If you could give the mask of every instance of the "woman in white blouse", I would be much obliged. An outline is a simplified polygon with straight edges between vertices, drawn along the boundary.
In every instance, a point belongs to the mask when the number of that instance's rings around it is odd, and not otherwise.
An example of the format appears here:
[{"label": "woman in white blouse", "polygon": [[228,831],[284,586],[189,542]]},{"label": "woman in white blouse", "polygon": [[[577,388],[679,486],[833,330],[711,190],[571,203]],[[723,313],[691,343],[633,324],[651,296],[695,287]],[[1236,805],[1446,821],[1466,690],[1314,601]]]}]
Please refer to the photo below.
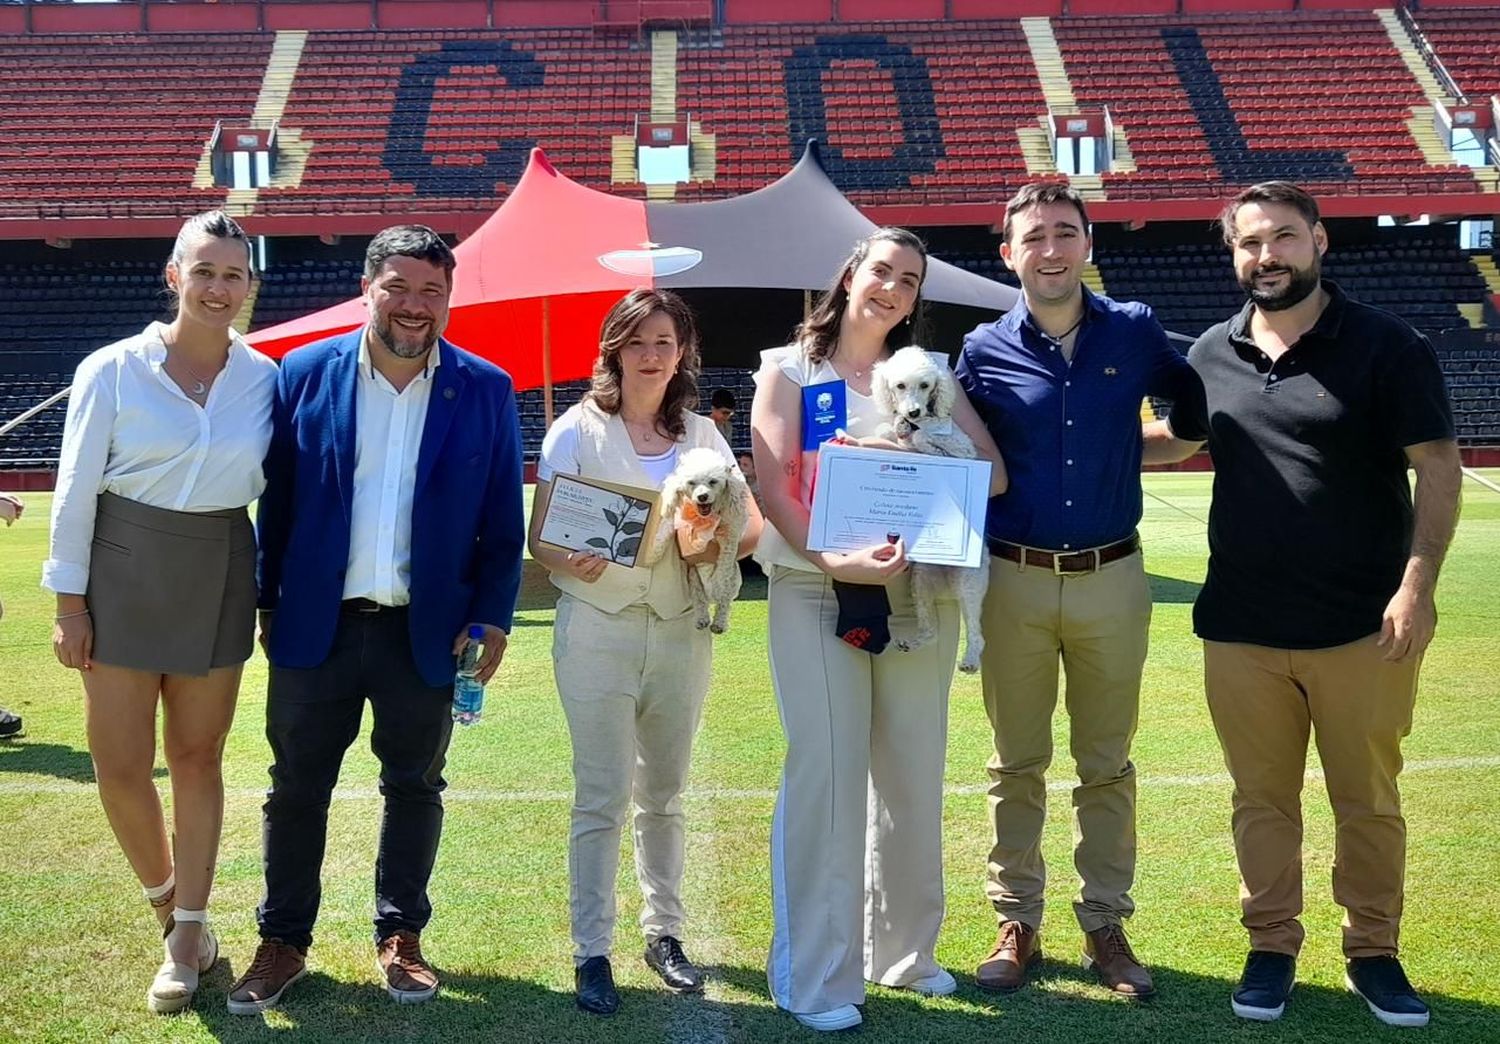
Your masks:
[{"label": "woman in white blouse", "polygon": [[[232,327],[253,279],[251,242],[237,223],[218,211],[189,218],[179,233],[164,272],[176,300],[175,318],[90,354],[77,368],[71,390],[53,508],[50,552],[41,583],[57,595],[53,647],[62,665],[81,671],[89,744],[104,812],[162,927],[166,959],[146,993],[150,1010],[177,1011],[189,1005],[199,978],[217,959],[217,944],[205,920],[220,837],[223,802],[221,760],[244,662],[253,651],[254,537],[245,508],[263,489],[262,463],[270,436],[276,365],[247,346]],[[173,792],[173,826],[169,836],[152,776],[158,700],[163,708],[163,744]]]},{"label": "woman in white blouse", "polygon": [[[850,611],[873,613],[872,623],[909,633],[915,629],[904,545],[898,540],[843,554],[806,549],[816,450],[806,450],[803,427],[805,393],[818,386],[843,384],[847,412],[840,425],[852,442],[877,437],[884,422],[871,396],[871,371],[896,346],[910,343],[928,262],[923,242],[905,229],[881,227],[860,241],[789,346],[764,352],[750,418],[753,448],[767,520],[756,558],[768,569],[769,665],[788,747],[772,825],[772,902],[774,921],[767,975],[774,1002],[810,1029],[833,1032],[860,1024],[866,981],[930,996],[953,993],[957,981],[933,959],[944,908],[941,854],[942,796],[949,688],[957,658],[957,605],[938,602],[938,640],[914,651],[878,650],[865,629],[838,625]],[[993,466],[991,496],[1004,491],[1005,472],[992,439],[960,390],[953,418]]]},{"label": "woman in white blouse", "polygon": [[[711,638],[695,626],[686,580],[687,563],[713,563],[719,555],[717,542],[685,560],[675,545],[653,566],[623,567],[596,553],[564,550],[540,541],[554,475],[576,475],[658,490],[683,452],[700,447],[714,449],[732,469],[733,455],[711,419],[695,415],[699,366],[696,324],[685,302],[669,291],[635,290],[620,300],[604,318],[590,392],[552,425],[543,442],[528,545],[560,591],[553,640],[554,675],[572,739],[575,791],[569,843],[570,911],[574,947],[576,1003],[585,1011],[611,1015],[619,1005],[610,963],[621,830],[633,804],[636,871],[643,894],[644,959],[670,989],[681,993],[702,990],[704,978],[681,947],[684,834],[681,800],[693,741],[710,678]],[[753,549],[761,527],[759,511],[749,504],[750,519],[738,548],[741,557]]]}]

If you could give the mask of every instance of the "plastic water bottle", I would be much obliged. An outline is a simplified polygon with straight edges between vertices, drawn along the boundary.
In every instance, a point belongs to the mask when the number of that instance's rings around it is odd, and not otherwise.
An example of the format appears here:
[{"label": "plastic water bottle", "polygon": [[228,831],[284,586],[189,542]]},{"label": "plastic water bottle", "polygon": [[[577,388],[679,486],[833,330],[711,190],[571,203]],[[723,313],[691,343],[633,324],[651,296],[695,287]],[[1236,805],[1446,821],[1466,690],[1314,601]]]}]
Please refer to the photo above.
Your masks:
[{"label": "plastic water bottle", "polygon": [[477,625],[471,625],[468,630],[468,638],[459,655],[454,684],[452,711],[453,719],[457,724],[470,725],[477,723],[481,719],[484,696],[484,685],[475,677],[484,633],[483,628]]}]

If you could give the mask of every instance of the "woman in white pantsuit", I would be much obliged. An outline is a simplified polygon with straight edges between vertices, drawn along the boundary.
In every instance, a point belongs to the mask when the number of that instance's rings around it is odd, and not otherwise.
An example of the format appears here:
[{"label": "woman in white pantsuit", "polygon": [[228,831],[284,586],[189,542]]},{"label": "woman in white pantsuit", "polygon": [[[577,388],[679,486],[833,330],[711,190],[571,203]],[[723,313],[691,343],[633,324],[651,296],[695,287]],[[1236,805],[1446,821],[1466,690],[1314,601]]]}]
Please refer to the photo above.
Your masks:
[{"label": "woman in white pantsuit", "polygon": [[[680,946],[684,834],[681,804],[693,740],[710,680],[711,633],[696,628],[686,581],[687,566],[717,560],[718,543],[687,559],[678,554],[675,541],[656,565],[625,568],[593,553],[564,551],[539,540],[555,474],[570,474],[659,489],[684,451],[700,447],[715,449],[734,468],[734,456],[711,420],[696,415],[699,348],[693,314],[675,293],[639,289],[623,297],[605,317],[590,392],[549,429],[543,444],[529,538],[530,551],[560,590],[552,647],[556,680],[572,740],[575,791],[569,843],[570,902],[577,1004],[586,1011],[611,1015],[619,1005],[610,963],[621,830],[632,804],[637,874],[644,898],[642,917],[646,962],[675,992],[701,991],[704,978]],[[738,555],[752,551],[762,523],[753,503]]]},{"label": "woman in white pantsuit", "polygon": [[[891,648],[877,656],[834,635],[840,611],[833,581],[884,586],[891,606],[891,631],[914,630],[905,548],[899,541],[845,554],[808,552],[806,546],[814,455],[803,450],[803,388],[840,380],[846,387],[846,431],[853,441],[876,436],[881,419],[870,396],[871,369],[899,342],[908,343],[927,265],[924,244],[904,229],[882,228],[860,242],[790,345],[764,353],[752,410],[754,458],[768,521],[756,557],[769,571],[770,662],[787,748],[772,830],[773,937],[767,972],[773,1000],[811,1029],[836,1030],[858,1025],[866,981],[934,996],[953,992],[957,984],[932,956],[944,909],[941,857],[942,794],[948,697],[957,651],[958,613],[955,602],[938,603],[938,640],[908,654]],[[954,418],[995,468],[991,494],[1004,491],[1004,470],[991,438],[960,391]]]}]

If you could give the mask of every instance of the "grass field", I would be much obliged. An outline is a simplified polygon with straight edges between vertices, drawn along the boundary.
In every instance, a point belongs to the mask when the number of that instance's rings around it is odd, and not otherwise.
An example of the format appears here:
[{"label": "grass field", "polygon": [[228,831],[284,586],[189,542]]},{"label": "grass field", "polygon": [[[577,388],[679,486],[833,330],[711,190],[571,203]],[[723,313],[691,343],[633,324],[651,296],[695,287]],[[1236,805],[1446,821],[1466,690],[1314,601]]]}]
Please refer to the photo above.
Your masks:
[{"label": "grass field", "polygon": [[[48,496],[31,496],[25,519],[0,535],[0,589],[8,603],[0,634],[0,703],[25,715],[27,735],[0,748],[0,1041],[431,1041],[604,1042],[785,1041],[815,1039],[769,1003],[762,968],[769,938],[768,833],[782,745],[765,659],[763,587],[748,587],[731,634],[716,643],[715,680],[697,747],[689,800],[688,952],[714,969],[706,997],[668,997],[640,961],[635,881],[622,875],[616,967],[625,1005],[613,1020],[584,1015],[572,1005],[565,854],[570,781],[568,743],[550,672],[551,590],[531,576],[503,671],[491,688],[484,723],[456,735],[450,752],[447,827],[432,888],[436,912],[423,946],[445,975],[442,993],[431,1004],[398,1009],[375,983],[369,923],[378,804],[375,763],[363,738],[348,754],[331,820],[323,906],[309,977],[264,1019],[228,1016],[223,995],[255,948],[254,907],[261,891],[259,813],[269,756],[262,732],[266,664],[250,662],[225,760],[228,794],[222,859],[212,909],[226,958],[206,980],[191,1013],[161,1019],[145,1012],[142,995],[161,955],[152,917],[105,823],[92,782],[76,678],[55,664],[50,648],[50,597],[36,587],[46,541]],[[1034,985],[1000,1000],[972,987],[972,969],[991,941],[995,923],[980,891],[988,835],[983,789],[989,737],[976,679],[959,677],[953,688],[945,822],[948,914],[937,957],[961,979],[957,995],[932,1001],[872,987],[862,1037],[871,1041],[1166,1042],[1375,1040],[1414,1032],[1381,1028],[1343,987],[1337,911],[1328,896],[1333,834],[1326,800],[1316,779],[1307,790],[1307,934],[1294,1001],[1279,1024],[1255,1025],[1232,1017],[1227,998],[1245,953],[1228,825],[1229,788],[1201,695],[1199,645],[1190,633],[1189,606],[1204,572],[1207,476],[1150,475],[1144,537],[1156,599],[1138,742],[1140,856],[1132,939],[1160,986],[1157,1001],[1139,1007],[1114,999],[1078,969],[1079,934],[1072,920],[1067,742],[1060,741],[1045,845],[1053,872],[1043,939],[1049,958]],[[1427,659],[1403,785],[1410,828],[1403,958],[1435,1011],[1424,1041],[1500,1043],[1500,980],[1485,948],[1500,936],[1500,495],[1466,481],[1464,516],[1439,589],[1440,631]]]}]

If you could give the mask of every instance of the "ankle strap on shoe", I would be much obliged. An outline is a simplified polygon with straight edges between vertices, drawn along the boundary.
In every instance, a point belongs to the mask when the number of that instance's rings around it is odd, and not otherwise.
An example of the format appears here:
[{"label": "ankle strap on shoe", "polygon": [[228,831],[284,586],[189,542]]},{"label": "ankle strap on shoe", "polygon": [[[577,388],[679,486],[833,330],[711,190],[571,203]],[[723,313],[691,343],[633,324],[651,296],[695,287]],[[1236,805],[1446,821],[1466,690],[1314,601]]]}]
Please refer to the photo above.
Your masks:
[{"label": "ankle strap on shoe", "polygon": [[142,887],[142,893],[153,907],[161,907],[170,902],[175,891],[175,870],[167,878],[162,884],[154,887]]},{"label": "ankle strap on shoe", "polygon": [[175,907],[172,916],[174,920],[180,923],[187,922],[201,924],[206,924],[208,919],[206,910],[189,910],[179,907]]}]

